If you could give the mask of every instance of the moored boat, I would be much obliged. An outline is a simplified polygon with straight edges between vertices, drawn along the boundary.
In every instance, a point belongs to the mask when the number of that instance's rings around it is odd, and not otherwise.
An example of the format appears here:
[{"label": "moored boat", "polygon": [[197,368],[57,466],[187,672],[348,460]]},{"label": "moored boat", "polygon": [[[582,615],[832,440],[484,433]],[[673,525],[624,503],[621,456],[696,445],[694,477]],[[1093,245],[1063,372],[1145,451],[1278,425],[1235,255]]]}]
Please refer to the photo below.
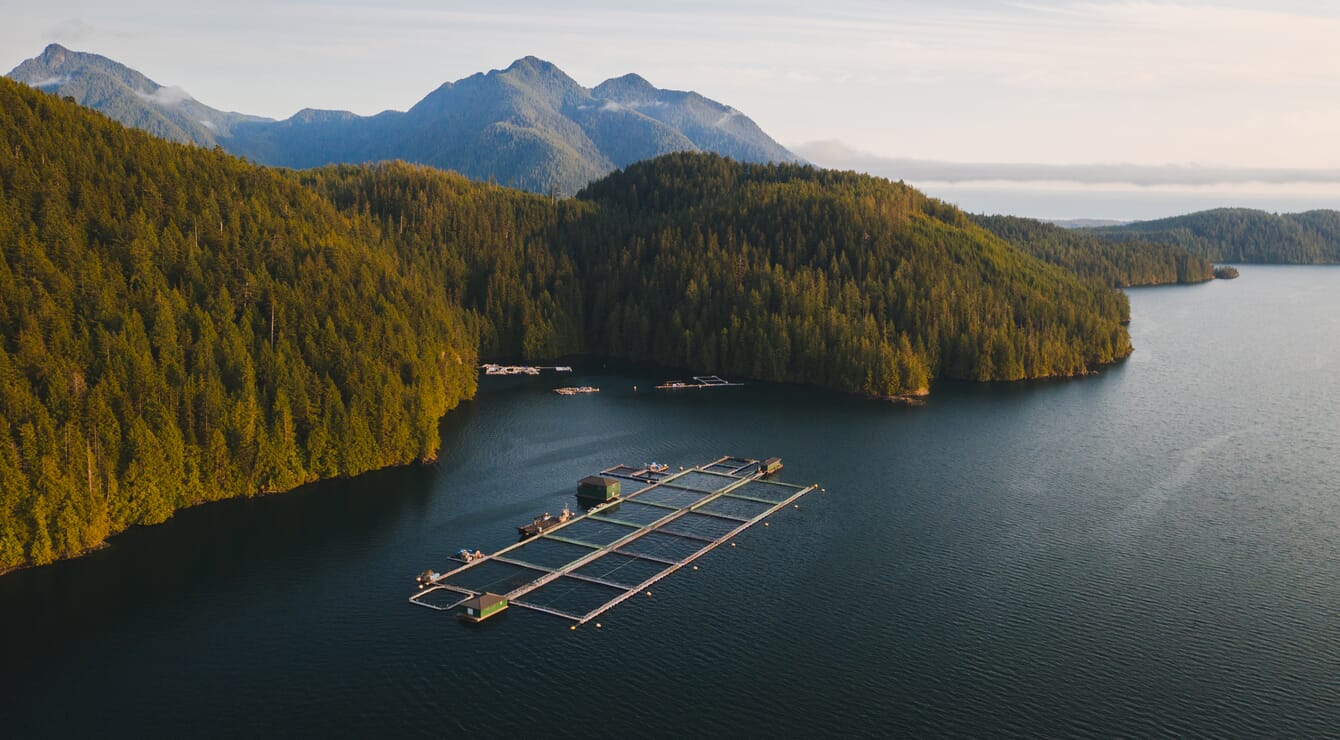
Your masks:
[{"label": "moored boat", "polygon": [[415,578],[419,589],[422,589],[435,582],[441,575],[430,569],[420,574]]},{"label": "moored boat", "polygon": [[547,513],[533,519],[532,523],[518,526],[518,532],[521,538],[533,537],[568,521],[574,516],[567,505],[557,516]]}]

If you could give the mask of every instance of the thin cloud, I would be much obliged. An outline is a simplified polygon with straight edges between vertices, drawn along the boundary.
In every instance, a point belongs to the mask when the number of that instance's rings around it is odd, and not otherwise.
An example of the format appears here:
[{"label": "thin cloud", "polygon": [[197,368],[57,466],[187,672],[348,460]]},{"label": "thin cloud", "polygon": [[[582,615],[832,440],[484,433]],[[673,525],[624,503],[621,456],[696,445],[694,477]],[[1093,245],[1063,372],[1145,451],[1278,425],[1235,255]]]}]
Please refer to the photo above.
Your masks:
[{"label": "thin cloud", "polygon": [[1034,182],[1060,184],[1067,183],[1086,185],[1121,185],[1141,187],[1182,186],[1189,187],[1242,184],[1311,184],[1340,185],[1340,168],[1289,168],[1233,167],[1187,164],[1142,165],[1109,163],[1073,164],[961,162],[877,156],[858,151],[836,141],[819,141],[791,146],[791,150],[809,160],[826,167],[859,170],[884,177],[912,182],[961,183],[1015,183]]},{"label": "thin cloud", "polygon": [[182,88],[174,86],[164,86],[150,92],[135,91],[135,95],[143,100],[165,107],[174,106],[194,98]]},{"label": "thin cloud", "polygon": [[[340,108],[366,113],[405,108],[442,83],[530,54],[550,60],[587,86],[633,70],[669,89],[694,90],[743,111],[780,140],[839,139],[865,150],[932,160],[1086,162],[1221,162],[1243,166],[1340,167],[1334,135],[1340,116],[1340,72],[1333,39],[1340,38],[1340,6],[1332,0],[960,0],[839,0],[818,4],[793,0],[692,0],[667,6],[576,0],[561,7],[538,0],[502,0],[484,7],[419,0],[401,0],[388,7],[366,0],[334,3],[244,0],[163,14],[150,7],[77,0],[58,9],[38,2],[6,17],[0,47],[41,49],[64,18],[82,17],[95,26],[96,50],[148,73],[189,83],[210,105],[281,117],[298,107]],[[114,36],[117,30],[135,31],[133,41]]]}]

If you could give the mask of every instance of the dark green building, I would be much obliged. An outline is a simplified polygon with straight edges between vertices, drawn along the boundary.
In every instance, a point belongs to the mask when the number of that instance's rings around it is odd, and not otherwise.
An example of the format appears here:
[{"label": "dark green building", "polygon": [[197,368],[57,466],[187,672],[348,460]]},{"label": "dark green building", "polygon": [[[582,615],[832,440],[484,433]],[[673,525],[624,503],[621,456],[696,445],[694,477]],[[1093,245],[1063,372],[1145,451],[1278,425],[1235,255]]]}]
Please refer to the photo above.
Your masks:
[{"label": "dark green building", "polygon": [[618,479],[601,476],[589,476],[580,480],[577,492],[577,497],[584,502],[601,503],[614,500],[620,498],[621,484]]},{"label": "dark green building", "polygon": [[506,598],[492,593],[485,593],[463,602],[460,618],[471,622],[478,623],[508,608],[509,603]]}]

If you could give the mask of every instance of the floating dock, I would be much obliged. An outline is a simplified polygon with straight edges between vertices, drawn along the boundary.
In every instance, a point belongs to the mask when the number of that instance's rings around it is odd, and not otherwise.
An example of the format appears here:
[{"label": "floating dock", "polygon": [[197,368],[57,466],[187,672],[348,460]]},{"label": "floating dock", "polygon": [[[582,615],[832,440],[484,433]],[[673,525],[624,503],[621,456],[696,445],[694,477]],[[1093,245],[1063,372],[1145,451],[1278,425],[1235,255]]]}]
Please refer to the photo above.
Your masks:
[{"label": "floating dock", "polygon": [[445,612],[489,594],[512,606],[538,611],[584,624],[640,592],[817,488],[763,480],[769,467],[759,460],[725,456],[705,465],[675,472],[619,465],[600,472],[601,478],[620,478],[637,488],[634,492],[591,508],[588,512],[523,541],[449,571],[432,575],[410,602]]},{"label": "floating dock", "polygon": [[597,393],[601,389],[591,386],[581,386],[577,387],[567,387],[555,388],[554,393],[561,395],[573,395],[593,393]]},{"label": "floating dock", "polygon": [[539,375],[544,369],[562,373],[571,373],[573,369],[569,366],[534,366],[512,365],[502,365],[494,363],[487,363],[479,366],[488,375]]},{"label": "floating dock", "polygon": [[743,386],[744,383],[730,381],[715,375],[713,376],[694,376],[692,381],[684,381],[674,380],[654,386],[658,389],[666,390],[693,389],[716,387],[734,387]]}]

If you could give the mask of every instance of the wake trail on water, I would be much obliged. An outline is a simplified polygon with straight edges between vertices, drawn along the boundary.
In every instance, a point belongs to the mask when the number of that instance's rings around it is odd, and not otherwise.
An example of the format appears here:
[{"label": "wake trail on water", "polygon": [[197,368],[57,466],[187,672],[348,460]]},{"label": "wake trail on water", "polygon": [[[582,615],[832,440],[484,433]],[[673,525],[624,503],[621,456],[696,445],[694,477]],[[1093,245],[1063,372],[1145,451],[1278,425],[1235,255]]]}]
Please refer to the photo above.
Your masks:
[{"label": "wake trail on water", "polygon": [[1247,429],[1243,428],[1214,436],[1184,451],[1174,470],[1166,477],[1156,482],[1151,488],[1128,505],[1111,523],[1110,535],[1120,536],[1141,528],[1157,517],[1170,501],[1186,488],[1197,476],[1204,466],[1207,457],[1232,439],[1245,433]]}]

